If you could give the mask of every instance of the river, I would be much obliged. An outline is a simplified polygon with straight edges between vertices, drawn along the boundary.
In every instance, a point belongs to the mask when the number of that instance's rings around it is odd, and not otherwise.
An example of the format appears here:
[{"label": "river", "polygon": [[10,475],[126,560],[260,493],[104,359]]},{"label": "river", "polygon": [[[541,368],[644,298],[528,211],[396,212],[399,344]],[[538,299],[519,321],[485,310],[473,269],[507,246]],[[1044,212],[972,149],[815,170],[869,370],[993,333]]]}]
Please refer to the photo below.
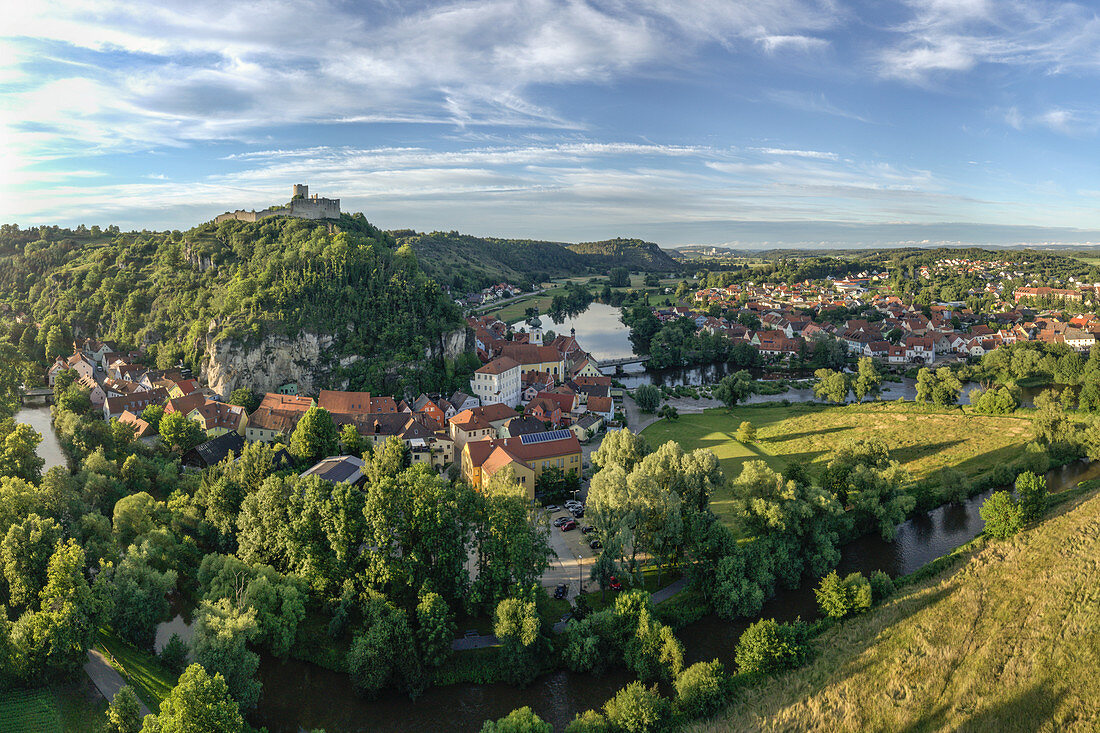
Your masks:
[{"label": "river", "polygon": [[[542,676],[523,691],[506,685],[459,685],[432,689],[414,702],[397,693],[387,692],[382,699],[369,701],[356,694],[348,677],[302,662],[264,657],[259,675],[265,691],[258,710],[252,717],[254,723],[282,733],[315,728],[355,731],[479,731],[485,720],[501,717],[514,709],[526,705],[561,732],[578,712],[599,707],[632,678],[621,670],[600,678],[560,671]],[[843,547],[839,573],[884,571],[895,577],[908,574],[974,538],[984,526],[977,510],[992,491],[977,494],[962,505],[945,505],[902,523],[894,540],[886,543],[877,535],[866,535]],[[718,658],[732,670],[735,645],[750,620],[725,621],[711,614],[677,632],[684,644],[687,664]],[[799,589],[780,591],[764,605],[761,616],[789,620],[800,617],[807,621],[818,616],[814,594],[817,578],[806,577]],[[1077,462],[1048,472],[1047,479],[1051,492],[1073,487],[1080,481],[1100,477],[1100,463]]]},{"label": "river", "polygon": [[20,409],[14,416],[15,422],[29,425],[42,435],[42,440],[36,451],[39,456],[45,460],[43,472],[55,466],[67,467],[67,461],[52,426],[50,407],[31,407]]}]

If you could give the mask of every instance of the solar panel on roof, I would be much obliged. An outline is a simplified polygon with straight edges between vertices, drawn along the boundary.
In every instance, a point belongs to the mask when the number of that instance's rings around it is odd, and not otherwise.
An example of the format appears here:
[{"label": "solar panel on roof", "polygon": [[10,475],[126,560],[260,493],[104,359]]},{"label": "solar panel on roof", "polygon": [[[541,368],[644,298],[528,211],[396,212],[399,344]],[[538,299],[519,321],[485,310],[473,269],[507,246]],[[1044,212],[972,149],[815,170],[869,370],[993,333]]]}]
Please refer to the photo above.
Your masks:
[{"label": "solar panel on roof", "polygon": [[535,433],[531,433],[520,436],[521,443],[525,445],[535,444],[568,438],[573,434],[571,430],[565,429]]}]

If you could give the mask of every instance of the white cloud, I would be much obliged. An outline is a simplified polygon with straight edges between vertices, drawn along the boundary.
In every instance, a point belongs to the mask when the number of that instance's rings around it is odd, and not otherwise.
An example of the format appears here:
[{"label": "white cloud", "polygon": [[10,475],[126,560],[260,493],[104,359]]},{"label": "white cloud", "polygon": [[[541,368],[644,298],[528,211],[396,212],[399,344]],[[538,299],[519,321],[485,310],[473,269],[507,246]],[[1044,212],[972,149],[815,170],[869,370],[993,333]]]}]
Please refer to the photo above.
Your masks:
[{"label": "white cloud", "polygon": [[804,52],[820,50],[829,46],[829,42],[825,39],[802,35],[768,35],[756,39],[766,53],[771,54],[786,50]]}]

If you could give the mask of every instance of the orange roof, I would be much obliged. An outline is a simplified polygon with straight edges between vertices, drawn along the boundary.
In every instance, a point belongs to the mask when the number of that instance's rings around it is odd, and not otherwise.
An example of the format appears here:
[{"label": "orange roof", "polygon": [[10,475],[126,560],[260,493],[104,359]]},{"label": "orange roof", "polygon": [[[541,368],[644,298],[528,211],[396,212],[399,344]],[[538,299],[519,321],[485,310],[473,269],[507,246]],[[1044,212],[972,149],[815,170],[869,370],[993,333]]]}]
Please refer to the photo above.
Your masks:
[{"label": "orange roof", "polygon": [[312,398],[296,395],[285,395],[277,393],[266,393],[261,402],[259,408],[274,410],[288,410],[304,412],[314,405]]},{"label": "orange roof", "polygon": [[519,367],[519,363],[507,356],[502,356],[477,369],[475,373],[488,374],[501,374],[506,371]]}]

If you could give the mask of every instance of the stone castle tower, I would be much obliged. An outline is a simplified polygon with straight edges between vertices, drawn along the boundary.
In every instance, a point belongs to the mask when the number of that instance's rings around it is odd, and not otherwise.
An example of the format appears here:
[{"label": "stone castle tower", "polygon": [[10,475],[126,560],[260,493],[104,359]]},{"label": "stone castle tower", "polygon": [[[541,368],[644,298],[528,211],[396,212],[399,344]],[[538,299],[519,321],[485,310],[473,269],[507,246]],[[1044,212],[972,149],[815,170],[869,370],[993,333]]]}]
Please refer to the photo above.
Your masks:
[{"label": "stone castle tower", "polygon": [[256,211],[239,210],[225,213],[214,218],[215,224],[228,220],[237,220],[251,222],[274,216],[284,216],[308,219],[339,219],[341,215],[340,199],[321,198],[315,194],[310,198],[307,184],[294,184],[292,188],[292,198],[287,205]]}]

